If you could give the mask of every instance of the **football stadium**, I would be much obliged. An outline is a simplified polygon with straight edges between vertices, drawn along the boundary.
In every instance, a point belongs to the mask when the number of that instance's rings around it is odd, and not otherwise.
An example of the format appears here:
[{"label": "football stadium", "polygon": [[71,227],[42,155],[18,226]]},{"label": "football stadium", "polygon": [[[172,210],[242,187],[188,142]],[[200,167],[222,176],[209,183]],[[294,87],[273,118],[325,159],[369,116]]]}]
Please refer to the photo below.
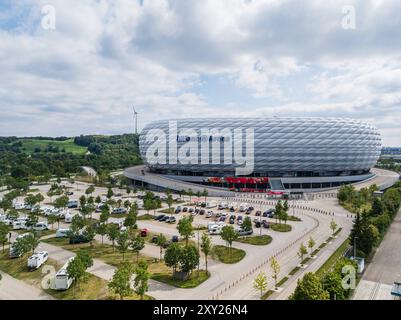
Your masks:
[{"label": "football stadium", "polygon": [[184,189],[191,185],[211,188],[217,190],[244,192],[270,192],[288,190],[296,191],[321,190],[336,188],[344,184],[355,183],[370,179],[374,176],[372,170],[380,156],[382,146],[380,134],[373,125],[353,119],[337,118],[289,118],[268,117],[264,118],[197,118],[155,121],[150,123],[142,130],[139,141],[140,151],[144,166],[137,168],[128,168],[124,174],[137,185],[145,185],[157,188]]}]

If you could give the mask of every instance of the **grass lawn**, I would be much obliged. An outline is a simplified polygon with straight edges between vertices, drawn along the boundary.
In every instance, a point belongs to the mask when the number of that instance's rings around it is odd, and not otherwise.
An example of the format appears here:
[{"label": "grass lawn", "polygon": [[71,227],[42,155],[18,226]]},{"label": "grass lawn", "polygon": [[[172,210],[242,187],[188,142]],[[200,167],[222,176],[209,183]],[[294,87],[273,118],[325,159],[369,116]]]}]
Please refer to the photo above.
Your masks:
[{"label": "grass lawn", "polygon": [[[297,222],[302,221],[301,219],[296,216],[290,215],[289,214],[287,220],[289,221],[293,221]],[[276,218],[276,215],[274,215],[273,218]]]},{"label": "grass lawn", "polygon": [[175,210],[174,206],[173,208],[172,206],[169,211],[169,208],[166,208],[158,211],[159,213],[170,214],[174,214]]},{"label": "grass lawn", "polygon": [[338,261],[349,246],[349,239],[347,238],[338,248],[326,261],[315,273],[317,276],[321,277],[332,268],[337,261]]},{"label": "grass lawn", "polygon": [[263,296],[259,299],[261,300],[265,300],[269,298],[274,292],[273,290],[270,290],[268,291],[262,295]]},{"label": "grass lawn", "polygon": [[137,220],[154,220],[154,215],[149,214],[145,214],[143,215],[139,215],[137,218]]},{"label": "grass lawn", "polygon": [[196,287],[200,284],[207,280],[210,276],[210,273],[205,271],[206,270],[200,270],[199,275],[197,270],[193,271],[187,280],[181,281],[183,280],[174,279],[170,268],[169,271],[165,273],[154,273],[151,278],[154,280],[161,282],[180,288],[192,288]]},{"label": "grass lawn", "polygon": [[64,141],[42,140],[38,139],[21,139],[22,145],[22,150],[27,153],[31,154],[34,153],[36,148],[40,148],[42,152],[46,150],[49,146],[54,147],[58,147],[60,151],[64,149],[66,153],[80,154],[84,154],[87,152],[87,148],[75,144],[73,139],[69,139]]},{"label": "grass lawn", "polygon": [[[117,267],[124,259],[131,262],[136,263],[137,259],[137,255],[129,249],[126,253],[123,260],[123,255],[115,247],[114,251],[112,246],[107,244],[102,245],[99,243],[95,242],[92,248],[89,243],[81,244],[77,244],[74,246],[70,244],[68,238],[50,238],[42,241],[44,242],[61,247],[62,248],[76,253],[82,250],[85,250],[89,252],[93,258],[101,260],[110,265]],[[170,269],[161,261],[157,259],[140,254],[139,259],[145,260],[149,266],[148,270],[152,273],[157,272],[165,272]]]},{"label": "grass lawn", "polygon": [[226,246],[219,245],[215,245],[213,248],[212,253],[212,257],[217,260],[223,263],[230,264],[236,263],[240,261],[245,257],[246,253],[244,250],[233,248],[232,247],[230,251]]},{"label": "grass lawn", "polygon": [[[11,276],[20,280],[25,281],[31,285],[41,288],[41,282],[44,276],[41,271],[41,268],[37,270],[33,271],[29,271],[27,267],[27,259],[30,254],[27,254],[23,257],[15,259],[10,259],[8,256],[8,251],[3,252],[0,253],[0,269]],[[49,258],[45,265],[49,266],[53,266],[57,271],[61,266],[55,261]]]},{"label": "grass lawn", "polygon": [[275,223],[270,225],[271,229],[278,232],[288,232],[292,230],[292,226],[288,224],[279,224]]},{"label": "grass lawn", "polygon": [[271,243],[272,241],[272,237],[268,235],[263,235],[261,236],[242,237],[237,240],[237,241],[242,243],[254,245],[267,245]]}]

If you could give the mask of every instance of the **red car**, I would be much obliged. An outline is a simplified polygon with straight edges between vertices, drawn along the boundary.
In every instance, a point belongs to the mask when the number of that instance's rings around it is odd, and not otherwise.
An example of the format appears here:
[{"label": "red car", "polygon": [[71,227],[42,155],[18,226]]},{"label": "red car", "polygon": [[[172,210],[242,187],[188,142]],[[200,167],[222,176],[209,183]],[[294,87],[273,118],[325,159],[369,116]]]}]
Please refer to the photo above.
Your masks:
[{"label": "red car", "polygon": [[146,237],[148,234],[148,229],[144,228],[145,229],[141,229],[140,233],[141,237]]}]

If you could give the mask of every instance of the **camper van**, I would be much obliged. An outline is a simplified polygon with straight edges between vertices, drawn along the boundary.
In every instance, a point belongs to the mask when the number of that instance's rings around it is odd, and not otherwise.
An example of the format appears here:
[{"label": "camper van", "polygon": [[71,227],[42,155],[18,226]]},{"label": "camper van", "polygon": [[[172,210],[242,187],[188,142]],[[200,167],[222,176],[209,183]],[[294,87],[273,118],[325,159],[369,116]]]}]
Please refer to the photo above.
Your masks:
[{"label": "camper van", "polygon": [[57,238],[61,238],[68,237],[68,232],[69,234],[70,229],[66,228],[59,228],[61,229],[57,229],[55,237]]},{"label": "camper van", "polygon": [[69,288],[74,280],[75,279],[68,276],[67,269],[68,265],[76,258],[71,256],[61,269],[57,272],[55,276],[54,287],[55,290],[65,290],[69,289]]},{"label": "camper van", "polygon": [[18,210],[25,209],[25,204],[21,202],[13,202],[13,204],[12,204],[14,209]]},{"label": "camper van", "polygon": [[48,259],[48,252],[44,251],[43,251],[33,254],[30,258],[29,256],[27,265],[29,270],[35,270],[41,267]]},{"label": "camper van", "polygon": [[20,230],[27,229],[26,222],[26,220],[22,219],[18,219],[14,221],[12,227],[13,230]]}]

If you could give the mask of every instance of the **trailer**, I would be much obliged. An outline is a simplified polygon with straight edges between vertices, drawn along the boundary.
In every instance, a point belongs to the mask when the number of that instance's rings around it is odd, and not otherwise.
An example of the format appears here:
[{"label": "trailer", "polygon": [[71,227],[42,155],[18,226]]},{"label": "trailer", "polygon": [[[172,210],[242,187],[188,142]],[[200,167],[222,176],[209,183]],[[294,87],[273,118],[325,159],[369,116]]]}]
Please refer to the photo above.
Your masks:
[{"label": "trailer", "polygon": [[56,273],[55,278],[54,285],[54,289],[60,291],[69,289],[74,280],[74,278],[70,277],[69,276],[67,272],[68,265],[76,258],[72,257],[68,259],[68,260],[60,270]]},{"label": "trailer", "polygon": [[48,253],[47,251],[42,251],[34,254],[30,257],[28,259],[27,265],[29,270],[33,271],[41,267],[48,259],[49,254]]}]

